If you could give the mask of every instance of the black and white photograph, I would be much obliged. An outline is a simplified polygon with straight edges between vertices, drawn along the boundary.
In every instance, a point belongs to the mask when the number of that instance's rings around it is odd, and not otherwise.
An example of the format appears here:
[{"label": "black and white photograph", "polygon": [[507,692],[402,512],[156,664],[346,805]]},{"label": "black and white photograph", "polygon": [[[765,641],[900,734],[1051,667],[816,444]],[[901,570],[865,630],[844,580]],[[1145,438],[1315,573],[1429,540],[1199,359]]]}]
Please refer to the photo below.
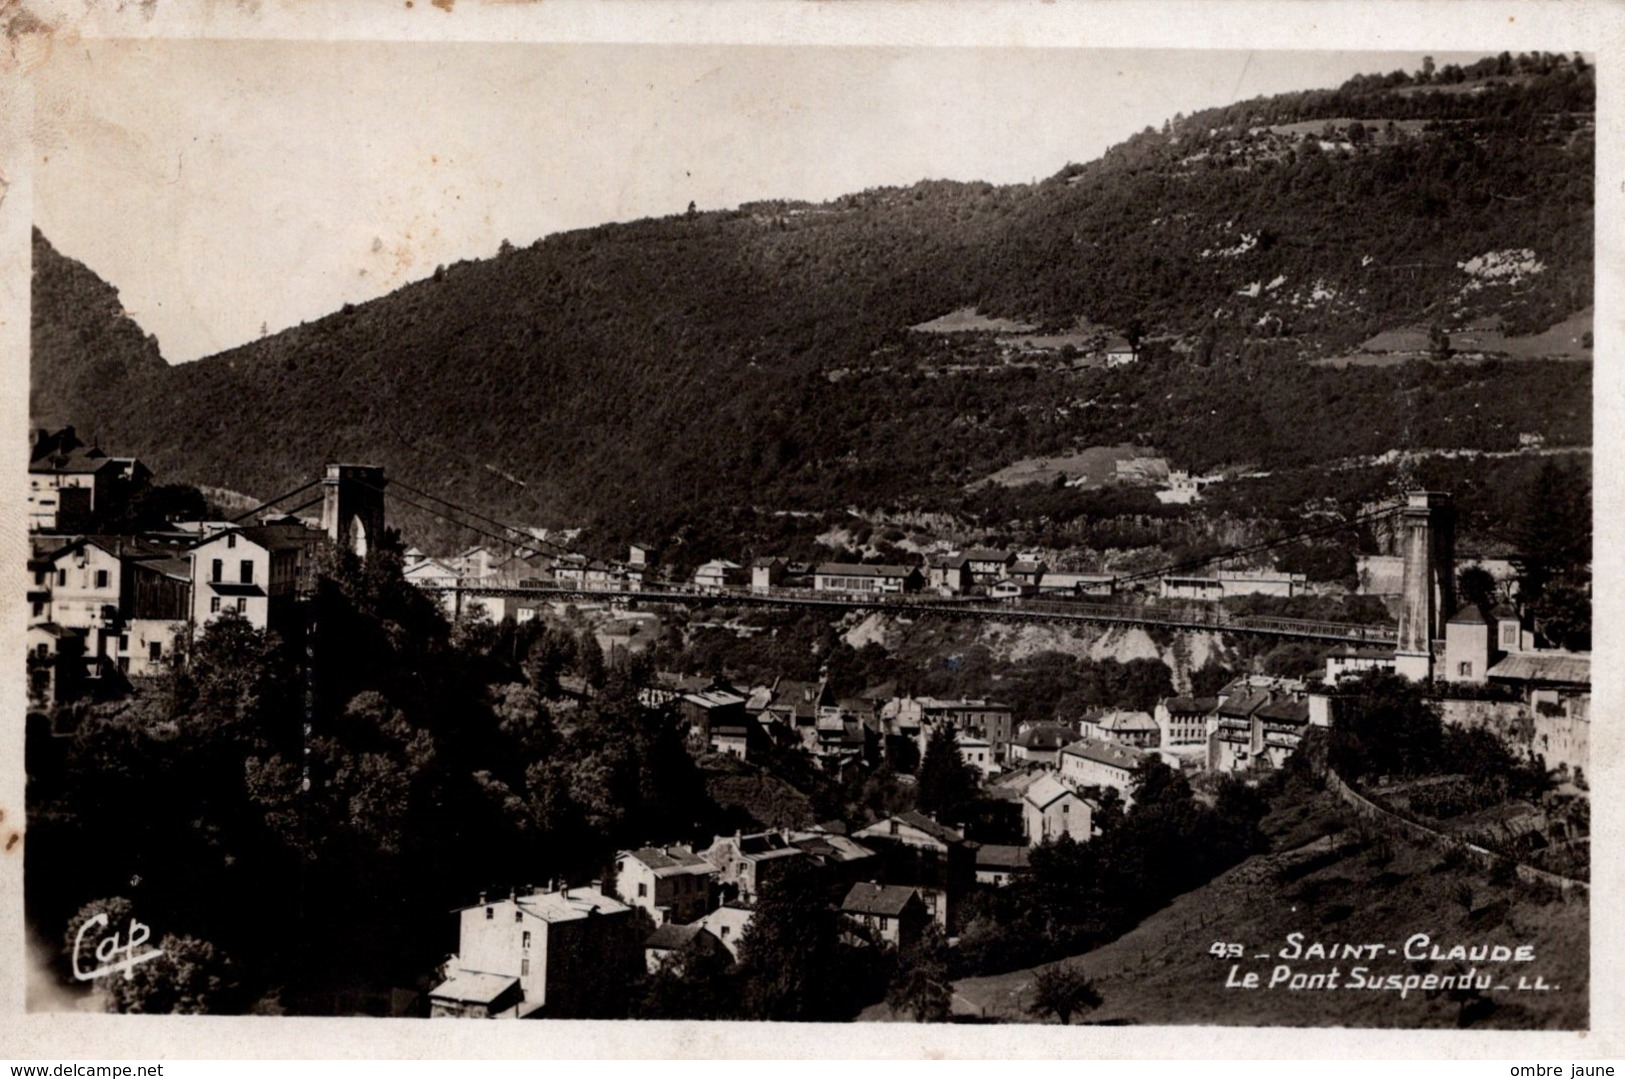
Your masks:
[{"label": "black and white photograph", "polygon": [[[26,577],[13,580],[23,806],[0,821],[20,853],[27,1014],[418,1020],[433,1031],[484,1020],[700,1022],[932,1025],[1588,1032],[1595,1027],[1591,888],[1594,394],[1599,176],[1598,82],[1611,74],[1592,40],[1496,49],[1394,34],[1380,48],[611,41],[17,33],[11,59],[29,69],[28,182],[0,188],[24,207],[28,487],[8,526],[26,537]],[[474,14],[452,0],[409,0],[394,14],[437,27]]]}]

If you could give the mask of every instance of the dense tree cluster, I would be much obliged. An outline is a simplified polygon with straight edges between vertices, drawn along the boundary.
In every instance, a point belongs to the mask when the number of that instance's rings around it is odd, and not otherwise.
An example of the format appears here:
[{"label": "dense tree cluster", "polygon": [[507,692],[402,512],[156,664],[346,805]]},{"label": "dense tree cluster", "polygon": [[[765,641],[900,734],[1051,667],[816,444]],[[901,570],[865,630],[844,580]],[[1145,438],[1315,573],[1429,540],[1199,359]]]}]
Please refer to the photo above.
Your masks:
[{"label": "dense tree cluster", "polygon": [[718,813],[673,724],[638,704],[631,673],[618,667],[601,673],[602,688],[587,704],[565,709],[556,684],[562,668],[581,678],[582,643],[552,629],[507,626],[455,636],[430,600],[400,579],[398,552],[384,548],[365,563],[334,557],[325,567],[297,648],[230,615],[212,622],[150,692],[89,710],[68,744],[30,743],[31,846],[53,873],[28,875],[30,919],[55,934],[93,896],[121,899],[176,943],[170,957],[114,996],[119,1007],[238,1011],[264,999],[318,1015],[355,1006],[345,992],[419,987],[436,954],[456,948],[452,911],[478,892],[597,875],[621,844],[708,839]]}]

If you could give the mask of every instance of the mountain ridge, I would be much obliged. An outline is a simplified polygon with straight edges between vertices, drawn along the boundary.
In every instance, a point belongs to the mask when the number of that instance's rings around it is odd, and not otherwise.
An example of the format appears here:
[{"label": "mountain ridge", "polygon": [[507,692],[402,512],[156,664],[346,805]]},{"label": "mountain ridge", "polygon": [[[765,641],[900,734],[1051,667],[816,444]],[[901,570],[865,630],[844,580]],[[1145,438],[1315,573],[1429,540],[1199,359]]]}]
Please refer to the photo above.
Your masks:
[{"label": "mountain ridge", "polygon": [[[183,366],[170,367],[116,304],[116,292],[36,238],[33,408],[37,418],[75,423],[120,452],[139,454],[165,476],[270,495],[297,485],[325,460],[369,458],[422,489],[503,520],[555,526],[586,524],[606,543],[636,536],[685,537],[703,549],[752,526],[740,506],[819,510],[953,500],[965,483],[1024,456],[1142,436],[1183,468],[1255,461],[1301,465],[1399,446],[1501,448],[1531,428],[1553,443],[1589,443],[1589,374],[1532,361],[1475,367],[1307,370],[1302,360],[1329,357],[1394,326],[1499,320],[1511,333],[1541,330],[1591,303],[1592,73],[1581,61],[1542,56],[1493,58],[1434,86],[1378,75],[1322,91],[1244,102],[1177,119],[1031,186],[935,181],[852,194],[818,206],[769,200],[731,210],[596,226],[450,267],[379,298]],[[1009,362],[992,335],[922,335],[907,328],[967,306],[1055,331],[1087,320],[1145,340],[1141,362],[1120,370],[1080,369],[1049,352],[1028,366]],[[429,515],[404,506],[400,518],[421,535],[450,540]],[[1468,273],[1488,260],[1540,267],[1519,275]]]}]

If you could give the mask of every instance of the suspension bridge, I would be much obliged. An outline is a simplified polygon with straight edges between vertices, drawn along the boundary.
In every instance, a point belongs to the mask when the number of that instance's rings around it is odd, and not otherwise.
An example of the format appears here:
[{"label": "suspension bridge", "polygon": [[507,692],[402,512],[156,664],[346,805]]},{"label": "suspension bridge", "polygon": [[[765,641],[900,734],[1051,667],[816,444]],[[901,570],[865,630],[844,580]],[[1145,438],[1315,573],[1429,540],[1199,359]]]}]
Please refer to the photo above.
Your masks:
[{"label": "suspension bridge", "polygon": [[[701,587],[676,583],[627,580],[566,583],[540,576],[517,578],[510,572],[494,580],[465,578],[414,582],[426,593],[453,597],[454,610],[470,599],[499,598],[546,603],[594,603],[795,609],[841,613],[883,613],[905,618],[940,618],[1021,623],[1073,623],[1181,631],[1209,631],[1331,643],[1395,647],[1401,634],[1395,625],[1239,614],[1216,602],[1148,599],[1139,603],[1108,602],[1099,597],[1019,596],[1000,598],[978,595],[939,596],[920,592],[853,592],[807,588]],[[380,527],[385,499],[464,529],[509,551],[506,562],[527,565],[538,557],[575,555],[569,548],[394,478],[384,481],[381,470],[367,466],[329,466],[329,478],[302,484],[241,514],[238,520],[269,510],[324,483],[330,496],[343,484],[376,507],[375,527]],[[1405,504],[1383,506],[1351,518],[1318,524],[1269,541],[1237,547],[1206,557],[1114,577],[1112,591],[1169,575],[1185,574],[1327,534],[1359,527],[1403,512]],[[347,468],[343,480],[333,478]]]}]

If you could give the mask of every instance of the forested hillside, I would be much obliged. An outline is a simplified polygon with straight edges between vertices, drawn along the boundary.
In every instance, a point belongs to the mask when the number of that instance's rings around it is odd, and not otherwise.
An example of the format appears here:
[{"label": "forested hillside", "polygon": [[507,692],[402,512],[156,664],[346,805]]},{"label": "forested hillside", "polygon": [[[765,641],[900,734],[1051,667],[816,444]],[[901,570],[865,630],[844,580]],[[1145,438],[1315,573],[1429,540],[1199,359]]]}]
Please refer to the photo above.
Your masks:
[{"label": "forested hillside", "polygon": [[[451,265],[392,294],[183,367],[166,368],[103,283],[36,234],[33,371],[35,416],[92,431],[108,449],[141,455],[166,479],[206,482],[265,496],[297,485],[327,460],[375,460],[406,481],[502,519],[549,526],[585,525],[606,546],[632,537],[738,538],[750,511],[945,505],[971,482],[1023,456],[1132,441],[1157,448],[1178,468],[1315,466],[1396,448],[1514,449],[1525,434],[1555,445],[1590,444],[1590,362],[1534,360],[1417,360],[1391,366],[1313,367],[1385,330],[1421,325],[1441,336],[1488,324],[1509,335],[1536,333],[1591,304],[1594,73],[1578,58],[1501,56],[1469,68],[1355,79],[1341,88],[1241,103],[1173,121],[1032,186],[934,182],[855,194],[821,206],[773,202],[561,234],[487,260]],[[1110,370],[1073,364],[1064,350],[1013,363],[993,334],[926,334],[908,328],[967,306],[1057,333],[1085,324],[1141,341],[1141,362]],[[450,543],[462,537],[402,510],[419,537]]]}]

